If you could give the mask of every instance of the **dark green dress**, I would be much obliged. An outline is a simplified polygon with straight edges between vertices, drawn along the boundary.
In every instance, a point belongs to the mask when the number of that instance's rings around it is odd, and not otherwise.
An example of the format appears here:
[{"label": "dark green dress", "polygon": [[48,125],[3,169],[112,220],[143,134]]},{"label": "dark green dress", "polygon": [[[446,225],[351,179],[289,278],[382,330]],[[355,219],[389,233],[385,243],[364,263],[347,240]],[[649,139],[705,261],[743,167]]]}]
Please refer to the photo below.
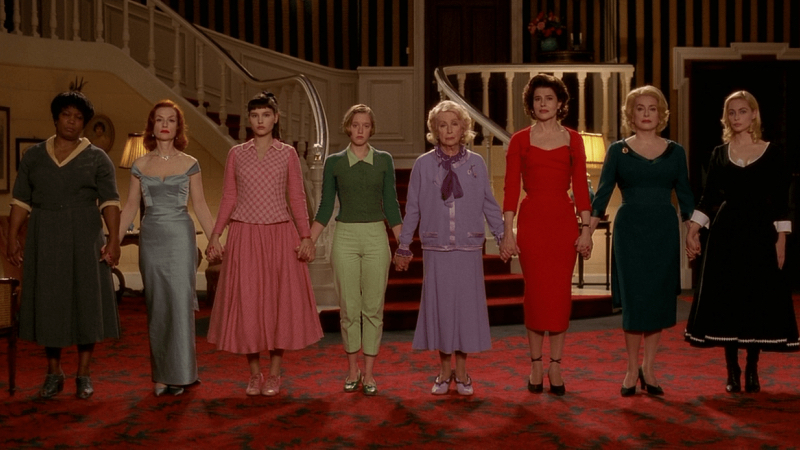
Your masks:
[{"label": "dark green dress", "polygon": [[593,217],[603,217],[615,186],[619,186],[623,200],[614,220],[612,254],[612,297],[615,307],[622,307],[624,331],[654,331],[676,325],[676,298],[680,290],[680,259],[682,246],[680,240],[680,225],[672,199],[672,192],[676,192],[682,220],[688,220],[693,210],[694,199],[689,186],[685,148],[669,140],[667,149],[657,158],[650,160],[638,154],[624,141],[617,141],[609,147],[602,171],[598,190],[593,201]]},{"label": "dark green dress", "polygon": [[101,148],[83,144],[59,166],[47,151],[47,144],[52,138],[27,150],[21,161],[13,192],[14,202],[24,204],[31,208],[24,253],[23,280],[20,319],[20,337],[47,347],[64,347],[76,344],[91,344],[107,338],[119,338],[119,321],[110,267],[99,260],[105,240],[99,206],[108,202],[119,203],[113,163]]}]

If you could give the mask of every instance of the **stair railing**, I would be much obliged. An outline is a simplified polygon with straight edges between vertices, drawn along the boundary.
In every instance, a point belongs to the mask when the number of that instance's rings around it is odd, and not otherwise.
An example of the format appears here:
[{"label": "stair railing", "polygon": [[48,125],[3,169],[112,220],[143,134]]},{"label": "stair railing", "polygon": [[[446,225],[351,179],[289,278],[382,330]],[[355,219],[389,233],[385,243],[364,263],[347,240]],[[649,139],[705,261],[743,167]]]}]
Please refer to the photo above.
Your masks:
[{"label": "stair railing", "polygon": [[[198,27],[190,23],[160,0],[147,0],[146,5],[130,0],[94,0],[88,8],[85,0],[45,0],[32,2],[12,0],[12,33],[39,38],[82,40],[115,45],[171,87],[177,95],[195,100],[197,109],[205,115],[218,117],[218,131],[229,137],[231,132],[230,111],[238,111],[238,131],[233,137],[242,142],[246,137],[247,118],[246,103],[257,92],[268,89],[276,94],[281,108],[282,134],[287,137],[286,141],[295,145],[304,163],[305,180],[309,209],[316,207],[321,191],[323,162],[328,153],[329,137],[327,118],[319,93],[311,80],[302,74],[269,79],[259,79]],[[0,0],[0,25],[5,24],[7,15],[6,8],[10,0]],[[218,63],[218,75],[207,77],[209,61],[213,69],[212,59]],[[216,114],[207,110],[210,100],[216,100],[219,108]],[[8,32],[4,26],[0,26],[0,33]]]}]

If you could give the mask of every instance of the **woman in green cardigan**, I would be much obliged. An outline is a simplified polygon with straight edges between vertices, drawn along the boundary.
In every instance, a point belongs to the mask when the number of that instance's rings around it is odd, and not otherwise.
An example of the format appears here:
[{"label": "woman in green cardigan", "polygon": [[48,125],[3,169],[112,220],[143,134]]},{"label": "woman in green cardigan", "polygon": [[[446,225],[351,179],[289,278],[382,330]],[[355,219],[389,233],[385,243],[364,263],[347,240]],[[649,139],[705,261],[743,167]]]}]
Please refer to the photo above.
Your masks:
[{"label": "woman in green cardigan", "polygon": [[[321,200],[311,231],[311,239],[315,243],[333,213],[335,199],[338,195],[340,205],[331,253],[334,280],[340,303],[340,322],[345,351],[348,355],[349,371],[344,384],[344,392],[355,392],[362,383],[364,395],[377,395],[377,385],[373,375],[374,364],[378,353],[382,334],[384,297],[391,260],[391,254],[383,219],[387,219],[397,240],[400,234],[402,221],[395,186],[394,164],[390,154],[373,148],[367,141],[375,132],[374,114],[368,106],[360,104],[351,107],[344,116],[342,127],[351,140],[346,149],[328,157],[325,162]],[[358,364],[358,353],[361,349],[364,355],[365,369],[363,377]]]}]

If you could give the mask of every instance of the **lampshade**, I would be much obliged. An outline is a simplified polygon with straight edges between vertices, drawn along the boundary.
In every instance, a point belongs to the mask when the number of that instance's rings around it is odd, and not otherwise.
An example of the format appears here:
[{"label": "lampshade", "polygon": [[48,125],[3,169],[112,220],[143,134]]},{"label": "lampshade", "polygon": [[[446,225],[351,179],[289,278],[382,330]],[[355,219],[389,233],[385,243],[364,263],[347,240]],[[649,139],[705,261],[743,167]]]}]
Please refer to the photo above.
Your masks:
[{"label": "lampshade", "polygon": [[605,140],[602,134],[596,133],[592,133],[580,132],[584,144],[586,157],[587,157],[587,168],[601,168],[604,161],[606,150]]},{"label": "lampshade", "polygon": [[134,161],[140,157],[148,153],[148,152],[143,143],[144,138],[142,133],[129,133],[126,141],[121,162],[119,168],[130,169],[132,166]]}]

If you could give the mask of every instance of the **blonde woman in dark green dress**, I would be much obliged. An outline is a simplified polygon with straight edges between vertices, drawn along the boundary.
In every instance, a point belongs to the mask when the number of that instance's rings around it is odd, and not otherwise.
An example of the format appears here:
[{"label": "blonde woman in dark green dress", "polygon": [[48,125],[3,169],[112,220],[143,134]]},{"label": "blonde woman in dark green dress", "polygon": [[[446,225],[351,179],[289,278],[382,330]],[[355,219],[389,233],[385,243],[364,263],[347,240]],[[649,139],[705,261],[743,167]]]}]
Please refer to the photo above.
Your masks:
[{"label": "blonde woman in dark green dress", "polygon": [[[84,400],[94,393],[90,375],[90,362],[95,343],[105,339],[119,337],[119,320],[110,268],[119,262],[120,248],[118,231],[119,217],[119,197],[116,187],[115,168],[106,153],[81,136],[85,124],[91,120],[94,110],[90,101],[80,92],[71,91],[57,95],[51,103],[51,112],[57,132],[54,136],[28,150],[22,158],[14,187],[8,234],[7,255],[12,264],[23,267],[22,295],[20,317],[20,338],[45,346],[48,365],[46,380],[39,392],[41,398],[52,397],[62,390],[66,377],[60,365],[62,348],[77,344],[79,362],[76,379],[76,395]],[[29,213],[30,219],[24,250],[18,239],[19,230]],[[103,236],[103,219],[109,231],[108,240]]]},{"label": "blonde woman in dark green dress", "polygon": [[[637,380],[641,382],[642,388],[652,395],[663,395],[663,390],[655,379],[654,364],[662,330],[676,325],[676,298],[680,291],[680,264],[681,248],[679,222],[671,197],[674,190],[678,200],[681,218],[687,226],[693,209],[694,199],[689,186],[685,149],[678,144],[660,137],[659,133],[666,127],[669,115],[666,99],[660,90],[652,86],[644,86],[629,92],[623,112],[623,124],[634,135],[610,145],[603,167],[599,187],[593,203],[591,227],[592,232],[604,215],[615,186],[620,188],[623,201],[617,212],[614,222],[612,258],[612,299],[616,307],[622,307],[624,333],[628,358],[627,371],[621,387],[621,396],[635,395]],[[644,343],[643,362],[639,364],[639,355],[643,339]]]}]

